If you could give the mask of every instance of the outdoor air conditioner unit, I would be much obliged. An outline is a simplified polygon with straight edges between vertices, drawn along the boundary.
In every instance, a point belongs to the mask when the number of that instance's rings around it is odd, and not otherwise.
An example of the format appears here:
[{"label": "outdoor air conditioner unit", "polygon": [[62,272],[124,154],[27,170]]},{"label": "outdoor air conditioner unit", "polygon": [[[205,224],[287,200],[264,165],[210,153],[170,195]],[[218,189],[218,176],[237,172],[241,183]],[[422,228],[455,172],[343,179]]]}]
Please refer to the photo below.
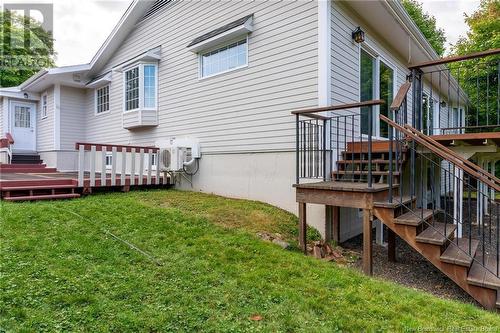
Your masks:
[{"label": "outdoor air conditioner unit", "polygon": [[190,138],[182,138],[180,139],[173,139],[166,141],[161,141],[157,142],[157,146],[160,148],[159,153],[159,162],[160,170],[166,172],[177,172],[184,171],[186,166],[190,166],[195,160],[201,158],[198,140]]}]

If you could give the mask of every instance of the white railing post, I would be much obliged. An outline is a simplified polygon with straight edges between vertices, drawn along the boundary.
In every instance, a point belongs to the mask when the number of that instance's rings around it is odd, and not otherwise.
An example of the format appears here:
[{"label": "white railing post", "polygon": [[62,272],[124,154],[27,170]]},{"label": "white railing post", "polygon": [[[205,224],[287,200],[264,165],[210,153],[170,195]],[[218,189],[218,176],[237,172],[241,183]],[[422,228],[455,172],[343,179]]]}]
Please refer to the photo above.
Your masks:
[{"label": "white railing post", "polygon": [[121,171],[120,184],[121,186],[125,186],[126,184],[126,162],[127,152],[127,148],[123,147],[122,150],[122,160]]},{"label": "white railing post", "polygon": [[135,172],[136,154],[136,150],[137,149],[133,148],[131,150],[131,161],[130,184],[131,186],[135,185]]},{"label": "white railing post", "polygon": [[139,172],[138,185],[143,185],[144,164],[144,149],[141,148],[140,150],[139,159]]},{"label": "white railing post", "polygon": [[95,171],[96,153],[96,146],[94,145],[91,146],[90,157],[90,187],[95,187]]},{"label": "white railing post", "polygon": [[79,158],[78,167],[78,186],[80,187],[84,187],[84,183],[85,163],[85,149],[84,151],[85,146],[83,145],[79,145],[79,150],[78,154]]},{"label": "white railing post", "polygon": [[106,159],[107,151],[105,146],[102,146],[102,152],[101,156],[102,160],[101,173],[101,186],[106,186],[106,178],[107,174],[106,163]]},{"label": "white railing post", "polygon": [[111,180],[111,186],[116,186],[116,165],[117,149],[116,147],[112,147],[112,161]]},{"label": "white railing post", "polygon": [[160,183],[160,164],[159,160],[160,156],[160,150],[157,150],[156,155],[156,185],[159,185]]},{"label": "white railing post", "polygon": [[147,181],[147,185],[151,185],[152,167],[152,149],[149,149],[148,152],[148,164]]}]

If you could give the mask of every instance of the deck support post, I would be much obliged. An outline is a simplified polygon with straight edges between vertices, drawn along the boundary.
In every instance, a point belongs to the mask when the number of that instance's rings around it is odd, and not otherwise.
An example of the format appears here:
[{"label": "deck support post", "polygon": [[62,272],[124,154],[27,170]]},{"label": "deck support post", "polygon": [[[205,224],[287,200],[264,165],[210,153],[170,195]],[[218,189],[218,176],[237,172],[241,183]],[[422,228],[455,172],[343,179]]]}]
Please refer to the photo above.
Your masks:
[{"label": "deck support post", "polygon": [[299,246],[302,250],[304,254],[307,254],[307,231],[306,210],[306,203],[302,202],[298,202],[299,214]]},{"label": "deck support post", "polygon": [[325,241],[328,242],[332,240],[333,240],[333,209],[334,207],[329,205],[325,205]]},{"label": "deck support post", "polygon": [[363,272],[367,275],[372,275],[373,272],[372,267],[372,217],[371,210],[365,208],[363,211]]},{"label": "deck support post", "polygon": [[388,234],[387,233],[388,247],[388,260],[391,262],[396,262],[396,234],[389,228],[387,228]]},{"label": "deck support post", "polygon": [[336,244],[340,243],[340,207],[338,206],[333,206],[332,212],[333,226],[333,235],[332,239]]}]

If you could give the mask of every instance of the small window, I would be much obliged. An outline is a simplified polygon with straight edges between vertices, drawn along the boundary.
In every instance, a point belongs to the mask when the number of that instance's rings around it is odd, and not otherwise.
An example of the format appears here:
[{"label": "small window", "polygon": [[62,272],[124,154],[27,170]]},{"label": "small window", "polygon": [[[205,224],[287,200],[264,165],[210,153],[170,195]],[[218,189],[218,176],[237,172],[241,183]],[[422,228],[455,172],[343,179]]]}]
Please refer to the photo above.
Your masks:
[{"label": "small window", "polygon": [[29,107],[15,106],[15,113],[14,126],[20,128],[31,128],[31,114],[30,109]]},{"label": "small window", "polygon": [[45,94],[42,96],[42,100],[41,117],[42,119],[47,117],[48,102],[48,98],[47,94]]},{"label": "small window", "polygon": [[152,166],[151,170],[156,170],[157,164],[157,154],[155,153],[150,155],[146,154],[144,157],[144,161],[145,169],[147,170],[149,166],[149,157],[147,156],[150,156],[151,160],[151,166]]},{"label": "small window", "polygon": [[109,111],[109,85],[103,87],[96,90],[96,113],[98,114],[103,113]]},{"label": "small window", "polygon": [[225,46],[201,55],[201,76],[206,77],[233,70],[247,65],[248,61],[248,56],[247,39],[245,39]]},{"label": "small window", "polygon": [[112,168],[113,161],[113,157],[112,153],[106,153],[105,161],[106,165],[107,170]]},{"label": "small window", "polygon": [[125,72],[125,110],[127,111],[134,110],[139,108],[139,89],[140,91],[139,82],[139,67],[135,67]]}]

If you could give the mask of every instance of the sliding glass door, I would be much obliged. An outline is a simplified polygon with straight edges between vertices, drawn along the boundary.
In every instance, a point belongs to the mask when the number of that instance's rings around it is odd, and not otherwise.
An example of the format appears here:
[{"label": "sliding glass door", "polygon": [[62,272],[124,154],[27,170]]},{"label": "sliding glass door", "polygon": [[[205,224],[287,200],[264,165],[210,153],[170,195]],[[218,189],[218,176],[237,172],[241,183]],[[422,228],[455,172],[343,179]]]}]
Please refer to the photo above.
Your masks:
[{"label": "sliding glass door", "polygon": [[381,99],[385,101],[385,104],[373,108],[369,107],[361,108],[361,130],[362,134],[368,134],[368,128],[369,112],[373,112],[372,121],[373,135],[377,137],[384,138],[388,138],[388,126],[385,122],[381,122],[379,118],[379,113],[388,116],[390,106],[394,96],[394,70],[378,57],[374,57],[362,49],[360,63],[360,101],[366,101],[376,99]]},{"label": "sliding glass door", "polygon": [[[389,118],[389,109],[391,104],[393,100],[394,86],[394,72],[392,68],[391,68],[382,61],[379,61],[379,99],[383,100],[386,102],[379,106],[379,113]],[[379,131],[378,136],[384,138],[388,138],[388,124],[382,121],[381,122],[377,114],[377,120],[379,123],[378,127]]]},{"label": "sliding glass door", "polygon": [[[375,98],[375,83],[376,63],[376,59],[369,54],[363,50],[361,50],[360,75],[360,102],[371,100]],[[362,107],[361,110],[361,134],[368,134],[369,117],[370,107]],[[371,118],[374,120],[374,117]]]}]

